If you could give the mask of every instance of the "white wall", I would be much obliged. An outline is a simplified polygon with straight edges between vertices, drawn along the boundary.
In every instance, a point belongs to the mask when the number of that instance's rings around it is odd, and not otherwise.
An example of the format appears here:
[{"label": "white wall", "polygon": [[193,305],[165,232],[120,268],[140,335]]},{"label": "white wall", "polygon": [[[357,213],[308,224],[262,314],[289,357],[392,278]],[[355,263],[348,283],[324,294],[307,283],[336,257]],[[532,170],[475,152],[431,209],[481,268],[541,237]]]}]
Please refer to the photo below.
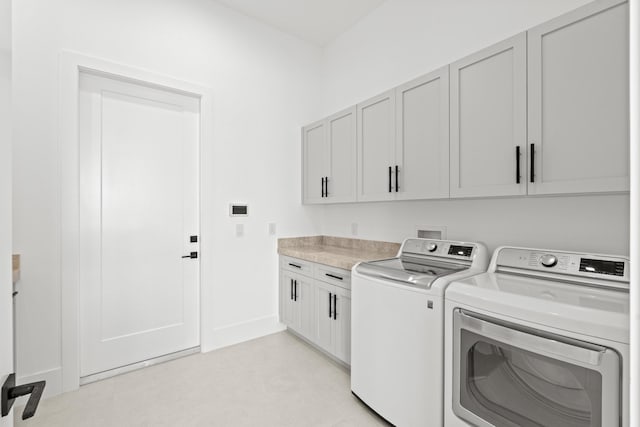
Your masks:
[{"label": "white wall", "polygon": [[586,4],[589,0],[387,0],[353,27],[325,47],[323,66],[323,112],[326,116],[456,60],[499,41],[507,38],[558,15]]},{"label": "white wall", "polygon": [[[14,177],[14,249],[23,255],[23,272],[17,322],[17,371],[23,381],[48,378],[48,394],[60,391],[60,202],[58,144],[58,55],[64,48],[213,88],[215,128],[213,142],[217,159],[203,172],[214,192],[202,195],[202,204],[213,208],[214,214],[201,220],[213,226],[214,233],[201,236],[203,268],[216,269],[215,279],[203,284],[208,315],[202,326],[208,341],[203,343],[208,349],[272,330],[277,327],[277,270],[276,237],[268,236],[268,222],[277,222],[279,235],[314,234],[317,211],[300,206],[300,126],[319,115],[311,100],[318,98],[321,50],[223,7],[213,0],[21,0],[14,5],[14,118],[15,122]],[[242,220],[230,220],[227,203],[234,201],[249,202],[250,216]],[[245,237],[235,238],[236,222],[245,223]]]},{"label": "white wall", "polygon": [[[11,15],[10,10],[11,2],[7,0],[0,0],[0,384],[4,383],[7,374],[13,372],[13,355],[12,278],[11,255],[12,254],[11,205],[11,123],[10,115],[11,99]],[[0,427],[9,427],[13,425],[12,414],[0,419]]]},{"label": "white wall", "polygon": [[[348,31],[326,47],[323,65],[323,114],[327,115],[358,102],[518,33],[558,15],[585,4],[589,0],[388,0]],[[491,249],[504,244],[624,254],[629,254],[629,195],[597,196],[401,202],[318,207],[323,212],[322,233],[349,237],[353,221],[359,224],[359,236],[365,238],[397,240],[416,235],[416,225],[447,226],[448,238],[484,241]]]}]

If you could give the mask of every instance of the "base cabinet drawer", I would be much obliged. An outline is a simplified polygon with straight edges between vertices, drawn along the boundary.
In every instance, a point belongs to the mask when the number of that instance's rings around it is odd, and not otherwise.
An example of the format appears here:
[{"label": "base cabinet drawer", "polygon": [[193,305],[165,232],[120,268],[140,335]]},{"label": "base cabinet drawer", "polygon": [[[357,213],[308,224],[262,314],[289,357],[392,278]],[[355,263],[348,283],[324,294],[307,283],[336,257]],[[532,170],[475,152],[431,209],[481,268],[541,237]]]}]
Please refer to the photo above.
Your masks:
[{"label": "base cabinet drawer", "polygon": [[314,273],[314,263],[307,261],[291,257],[281,256],[280,259],[280,266],[282,270],[288,271],[297,274],[313,277]]},{"label": "base cabinet drawer", "polygon": [[309,262],[287,257],[281,257],[280,280],[280,305],[279,309],[280,321],[288,327],[327,353],[348,365],[350,364],[351,299],[350,283],[350,271],[313,263],[309,263],[315,279],[289,270],[289,262],[301,265]]},{"label": "base cabinet drawer", "polygon": [[350,289],[351,275],[350,271],[324,265],[320,264],[315,264],[314,273],[314,278],[318,280],[338,286],[346,289]]}]

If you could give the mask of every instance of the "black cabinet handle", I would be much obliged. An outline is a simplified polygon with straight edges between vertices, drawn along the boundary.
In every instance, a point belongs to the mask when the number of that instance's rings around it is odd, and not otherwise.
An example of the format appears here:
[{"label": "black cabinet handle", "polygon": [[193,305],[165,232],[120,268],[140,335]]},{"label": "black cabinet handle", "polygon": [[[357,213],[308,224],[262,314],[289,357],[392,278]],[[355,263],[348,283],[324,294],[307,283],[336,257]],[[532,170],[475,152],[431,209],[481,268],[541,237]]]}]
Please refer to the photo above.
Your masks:
[{"label": "black cabinet handle", "polygon": [[397,164],[395,167],[395,191],[398,192],[399,190],[399,167]]},{"label": "black cabinet handle", "polygon": [[294,302],[297,301],[297,280],[294,280]]},{"label": "black cabinet handle", "polygon": [[324,197],[324,179],[325,178],[321,177],[321,197]]},{"label": "black cabinet handle", "polygon": [[516,146],[516,183],[519,184],[520,182],[520,157],[520,146]]},{"label": "black cabinet handle", "polygon": [[325,197],[328,197],[328,177],[326,177],[324,178],[325,182]]},{"label": "black cabinet handle", "polygon": [[392,192],[392,180],[391,182],[392,176],[391,178],[392,172],[392,168],[390,165],[388,168],[388,192]]},{"label": "black cabinet handle", "polygon": [[15,386],[15,374],[11,373],[7,378],[1,388],[1,413],[3,417],[8,415],[16,398],[30,394],[30,396],[24,409],[22,416],[22,420],[25,420],[34,416],[45,387],[47,382],[41,381]]},{"label": "black cabinet handle", "polygon": [[290,263],[287,265],[300,269],[303,268],[299,265],[291,263]]},{"label": "black cabinet handle", "polygon": [[530,147],[530,182],[535,182],[535,144],[531,142]]},{"label": "black cabinet handle", "polygon": [[293,300],[293,279],[290,279],[290,300]]},{"label": "black cabinet handle", "polygon": [[333,319],[336,320],[337,318],[337,295],[335,294],[333,294],[334,306],[333,315]]},{"label": "black cabinet handle", "polygon": [[329,318],[333,317],[332,316],[332,311],[331,307],[332,301],[332,293],[329,293]]},{"label": "black cabinet handle", "polygon": [[325,273],[326,276],[339,280],[343,280],[343,277],[337,276],[329,273]]}]

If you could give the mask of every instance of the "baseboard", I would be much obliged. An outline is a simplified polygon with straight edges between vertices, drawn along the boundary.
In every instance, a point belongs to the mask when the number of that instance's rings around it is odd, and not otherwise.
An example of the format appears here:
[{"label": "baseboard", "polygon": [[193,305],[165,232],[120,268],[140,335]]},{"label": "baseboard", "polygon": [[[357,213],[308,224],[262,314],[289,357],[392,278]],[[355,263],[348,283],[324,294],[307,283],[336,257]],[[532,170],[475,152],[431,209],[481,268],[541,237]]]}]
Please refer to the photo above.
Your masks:
[{"label": "baseboard", "polygon": [[[17,376],[16,383],[19,385],[45,380],[46,384],[42,398],[44,400],[48,398],[53,397],[62,393],[62,372],[61,368],[56,368],[24,376]],[[14,405],[17,407],[25,406],[29,396],[24,396],[17,399]]]},{"label": "baseboard", "polygon": [[279,322],[277,315],[272,315],[213,329],[209,339],[204,339],[201,344],[202,352],[206,352],[240,343],[264,336],[279,332],[284,330],[285,326]]}]

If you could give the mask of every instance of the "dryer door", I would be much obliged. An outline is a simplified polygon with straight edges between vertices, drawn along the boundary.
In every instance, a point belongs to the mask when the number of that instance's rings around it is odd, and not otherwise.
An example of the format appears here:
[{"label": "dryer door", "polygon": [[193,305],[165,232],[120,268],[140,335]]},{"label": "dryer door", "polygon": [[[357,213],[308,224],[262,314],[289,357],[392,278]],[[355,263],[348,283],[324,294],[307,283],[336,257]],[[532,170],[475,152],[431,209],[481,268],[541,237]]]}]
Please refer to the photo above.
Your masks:
[{"label": "dryer door", "polygon": [[458,310],[454,314],[454,360],[453,409],[457,416],[478,426],[512,426],[526,427],[553,426],[580,427],[620,426],[620,401],[621,385],[620,357],[614,350],[504,322],[474,313]]}]

